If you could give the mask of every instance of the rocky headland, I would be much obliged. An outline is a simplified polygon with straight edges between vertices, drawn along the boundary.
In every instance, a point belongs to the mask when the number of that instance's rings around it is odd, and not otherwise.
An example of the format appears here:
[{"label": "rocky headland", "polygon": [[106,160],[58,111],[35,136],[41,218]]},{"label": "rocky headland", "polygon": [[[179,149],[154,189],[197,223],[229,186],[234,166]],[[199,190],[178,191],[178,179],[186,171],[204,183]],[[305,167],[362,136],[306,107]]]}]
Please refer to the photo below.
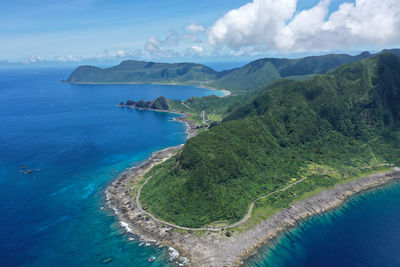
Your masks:
[{"label": "rocky headland", "polygon": [[260,246],[269,241],[288,228],[294,226],[301,220],[319,213],[328,211],[339,206],[348,198],[353,195],[369,189],[389,183],[400,178],[400,169],[396,167],[391,171],[373,174],[345,184],[338,185],[332,189],[326,190],[313,197],[295,203],[272,216],[249,230],[228,237],[219,231],[205,231],[200,235],[193,231],[183,231],[155,220],[139,207],[135,200],[138,188],[144,182],[143,175],[155,165],[168,159],[183,147],[181,145],[156,152],[145,162],[141,165],[130,169],[121,174],[105,191],[108,206],[113,209],[121,222],[147,242],[152,241],[156,244],[175,248],[179,251],[181,256],[187,258],[192,266],[237,266],[241,264],[242,259],[248,257]]}]

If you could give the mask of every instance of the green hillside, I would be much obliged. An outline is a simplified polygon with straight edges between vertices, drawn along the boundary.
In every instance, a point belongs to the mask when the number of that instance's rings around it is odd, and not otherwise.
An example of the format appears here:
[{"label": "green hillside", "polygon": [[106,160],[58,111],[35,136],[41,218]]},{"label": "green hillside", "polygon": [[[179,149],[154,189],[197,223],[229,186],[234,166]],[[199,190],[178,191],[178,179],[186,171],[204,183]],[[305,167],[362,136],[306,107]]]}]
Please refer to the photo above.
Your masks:
[{"label": "green hillside", "polygon": [[186,63],[169,64],[165,63],[159,63],[128,60],[114,67],[103,69],[91,66],[81,66],[72,72],[67,80],[70,83],[86,83],[90,82],[101,83],[127,83],[131,82],[138,83],[184,83],[196,81],[202,81],[214,79],[217,75],[217,72],[206,66],[200,64]]},{"label": "green hillside", "polygon": [[246,214],[249,204],[258,197],[283,187],[301,178],[308,177],[306,181],[272,198],[267,199],[262,203],[273,209],[285,207],[293,200],[320,187],[331,186],[351,177],[360,175],[364,169],[384,163],[400,163],[400,59],[392,54],[386,53],[375,57],[343,66],[328,74],[318,75],[308,81],[281,81],[268,86],[252,101],[246,103],[232,112],[219,124],[189,140],[179,154],[153,169],[148,175],[153,175],[147,185],[143,187],[141,199],[154,215],[183,226],[197,227],[214,222],[236,222]]},{"label": "green hillside", "polygon": [[370,57],[371,57],[371,53],[365,52],[356,56],[352,56],[344,54],[335,54],[319,56],[314,56],[297,59],[290,59],[268,58],[256,60],[232,72],[217,80],[210,82],[209,85],[213,87],[222,89],[227,88],[237,91],[243,92],[266,86],[268,84],[282,78],[289,78],[294,79],[312,74],[321,74],[326,73],[341,65],[353,62]]},{"label": "green hillside", "polygon": [[[339,66],[373,56],[367,51],[356,56],[352,56],[344,54],[336,54],[308,57],[297,59],[290,59],[268,58],[256,60],[240,68],[218,72],[206,66],[200,64],[186,63],[179,63],[173,64],[149,62],[130,60],[124,61],[120,64],[114,67],[103,69],[91,66],[80,66],[72,72],[66,82],[73,83],[163,83],[197,85],[206,85],[221,89],[226,89],[238,94],[244,94],[261,88],[279,79],[284,78],[295,80],[304,80],[311,77],[316,74],[321,74],[326,73]],[[400,55],[400,49],[394,49],[390,50],[385,50]]]},{"label": "green hillside", "polygon": [[169,100],[170,105],[170,109],[187,113],[200,113],[204,111],[208,113],[212,113],[219,114],[224,117],[228,115],[234,109],[250,99],[252,97],[245,95],[241,95],[226,97],[218,97],[214,95],[202,97],[192,97],[184,101]]}]

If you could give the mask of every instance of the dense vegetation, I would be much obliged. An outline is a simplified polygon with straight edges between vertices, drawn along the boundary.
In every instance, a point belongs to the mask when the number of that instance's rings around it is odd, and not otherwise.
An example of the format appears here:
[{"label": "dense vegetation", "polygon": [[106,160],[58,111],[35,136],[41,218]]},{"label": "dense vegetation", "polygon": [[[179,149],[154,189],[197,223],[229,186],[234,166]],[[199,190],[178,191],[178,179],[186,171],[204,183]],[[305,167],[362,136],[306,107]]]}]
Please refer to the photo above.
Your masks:
[{"label": "dense vegetation", "polygon": [[72,72],[66,82],[74,83],[85,82],[108,83],[127,83],[131,82],[138,83],[183,83],[195,81],[204,81],[216,78],[217,72],[206,66],[200,64],[186,63],[179,63],[175,64],[161,63],[147,62],[131,60],[127,60],[114,67],[103,69],[91,66],[80,66]]},{"label": "dense vegetation", "polygon": [[237,107],[252,98],[250,95],[240,95],[229,97],[218,97],[214,95],[201,97],[192,97],[184,101],[168,99],[162,96],[152,101],[139,100],[139,101],[128,100],[125,102],[122,101],[119,105],[139,109],[148,109],[161,110],[184,113],[190,115],[190,119],[200,124],[203,124],[202,113],[206,117],[205,121],[208,124],[220,121]]},{"label": "dense vegetation", "polygon": [[365,52],[356,56],[352,56],[344,54],[336,54],[320,56],[313,56],[297,59],[288,59],[268,58],[256,60],[240,68],[235,70],[221,78],[214,81],[210,82],[210,86],[217,88],[227,88],[232,89],[235,91],[247,91],[262,87],[272,82],[282,78],[298,78],[305,75],[326,73],[341,65],[348,63],[357,61],[366,58],[371,57],[371,53]]},{"label": "dense vegetation", "polygon": [[122,101],[120,105],[125,105],[129,107],[141,109],[148,109],[165,110],[169,110],[169,100],[166,98],[162,96],[161,96],[152,101],[147,101],[141,100],[136,102],[136,101],[131,100],[127,100],[125,104]]},{"label": "dense vegetation", "polygon": [[266,199],[264,204],[280,207],[287,205],[296,193],[310,192],[318,186],[326,186],[335,184],[346,178],[357,175],[359,170],[365,167],[385,162],[399,163],[400,155],[400,59],[393,54],[385,53],[378,56],[343,66],[328,74],[318,75],[308,81],[295,81],[285,80],[272,84],[259,93],[252,101],[242,102],[241,106],[233,110],[222,122],[188,141],[181,152],[169,160],[153,169],[148,175],[154,175],[148,184],[143,188],[141,198],[150,211],[160,217],[183,226],[197,227],[218,221],[234,222],[242,218],[247,211],[249,204],[258,197],[289,184],[305,176],[310,178],[292,190],[279,194],[276,198]]},{"label": "dense vegetation", "polygon": [[[206,85],[221,89],[227,89],[240,94],[255,90],[275,81],[282,78],[295,79],[302,79],[310,77],[310,75],[326,73],[341,65],[373,56],[368,51],[356,56],[352,56],[343,54],[337,54],[307,57],[298,59],[289,59],[267,58],[254,61],[240,68],[218,72],[206,66],[200,64],[184,63],[171,64],[137,61],[132,60],[124,61],[120,64],[114,67],[103,69],[91,66],[81,66],[72,72],[67,81],[71,83],[86,83],[90,82],[101,83],[168,83]],[[396,53],[400,55],[400,50],[394,48],[391,52]]]}]

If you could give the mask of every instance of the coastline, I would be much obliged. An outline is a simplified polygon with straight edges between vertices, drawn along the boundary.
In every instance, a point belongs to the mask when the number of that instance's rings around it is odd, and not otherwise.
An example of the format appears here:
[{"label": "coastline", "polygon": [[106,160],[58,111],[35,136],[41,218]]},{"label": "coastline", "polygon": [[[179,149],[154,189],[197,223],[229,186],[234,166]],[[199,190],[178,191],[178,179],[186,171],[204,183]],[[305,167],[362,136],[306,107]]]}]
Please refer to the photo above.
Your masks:
[{"label": "coastline", "polygon": [[291,206],[280,211],[248,231],[248,237],[251,236],[257,241],[253,245],[249,244],[249,248],[237,257],[232,266],[238,266],[243,263],[243,260],[254,254],[259,248],[276,238],[282,233],[295,226],[300,222],[310,217],[328,212],[341,206],[349,198],[375,188],[381,187],[400,180],[400,168],[395,167],[390,171],[384,172],[380,172],[362,177],[356,180],[334,186],[334,188],[325,190],[314,196],[292,203]]},{"label": "coastline", "polygon": [[182,117],[175,117],[173,118],[174,120],[185,124],[186,126],[187,139],[194,137],[198,134],[198,130],[201,128],[197,123],[187,118],[191,116],[191,114],[186,113],[174,110],[169,110],[149,109],[140,109],[133,107],[125,105],[120,105],[120,104],[116,106],[118,107],[127,108],[139,110],[144,111],[148,111],[159,112],[175,114],[182,115]]},{"label": "coastline", "polygon": [[[168,159],[184,146],[180,145],[155,152],[152,156],[141,165],[127,170],[120,175],[105,191],[107,206],[113,209],[123,226],[130,232],[139,235],[144,242],[150,242],[155,245],[168,247],[169,252],[173,251],[171,259],[182,265],[190,262],[190,266],[240,266],[243,259],[253,255],[257,249],[275,238],[282,232],[295,225],[300,221],[317,214],[326,212],[338,207],[348,198],[363,191],[384,185],[393,181],[400,179],[400,168],[395,168],[391,171],[372,174],[344,184],[340,184],[331,189],[325,190],[316,195],[294,203],[289,207],[282,210],[247,231],[235,234],[229,238],[220,231],[208,231],[198,236],[192,231],[184,232],[154,220],[149,216],[141,211],[135,202],[135,190],[139,189],[135,185],[135,181],[142,185],[144,174],[154,166]],[[197,132],[188,126],[188,134],[191,130],[194,137]]]},{"label": "coastline", "polygon": [[[117,217],[120,225],[127,234],[134,234],[147,245],[157,246],[160,248],[168,247],[169,261],[171,262],[175,261],[180,266],[188,265],[189,261],[187,258],[167,243],[163,243],[159,241],[159,236],[152,234],[147,227],[149,219],[141,214],[132,212],[136,209],[133,197],[128,187],[131,180],[143,175],[154,166],[165,161],[171,157],[185,145],[183,144],[166,148],[155,152],[139,166],[132,167],[125,170],[104,190],[105,200],[105,206],[112,210]],[[174,120],[185,124],[186,128],[187,140],[198,135],[199,125],[192,120],[186,119],[191,115],[183,112],[167,110],[145,109],[147,111],[164,112],[182,115],[182,117],[175,117]],[[136,224],[133,223],[132,219],[136,219]],[[169,233],[167,228],[164,233]],[[117,105],[121,107],[125,106]]]},{"label": "coastline", "polygon": [[187,83],[189,84],[179,83],[162,83],[152,82],[148,83],[132,82],[65,82],[67,83],[74,84],[79,84],[88,85],[92,84],[95,85],[100,85],[104,84],[104,85],[108,84],[119,85],[117,84],[126,85],[130,85],[128,84],[135,85],[142,85],[146,84],[155,85],[165,85],[186,86],[192,86],[205,89],[217,91],[221,91],[225,94],[222,96],[218,96],[221,97],[228,97],[232,95],[232,92],[228,90],[224,89],[219,89],[203,85],[204,84],[193,84]]},{"label": "coastline", "polygon": [[[131,168],[121,174],[105,191],[107,206],[113,209],[119,220],[121,225],[129,233],[134,233],[139,236],[142,241],[160,247],[168,247],[171,261],[175,261],[179,264],[190,264],[190,266],[238,266],[242,264],[242,260],[254,254],[260,246],[265,245],[287,229],[293,227],[300,221],[317,214],[323,213],[338,207],[350,197],[363,191],[384,185],[400,178],[400,169],[394,167],[392,171],[373,174],[342,184],[337,185],[333,188],[325,190],[316,195],[303,200],[292,203],[290,207],[283,209],[252,228],[240,233],[234,233],[232,237],[226,237],[225,232],[217,230],[202,231],[201,235],[194,229],[179,229],[154,218],[138,205],[137,194],[144,182],[144,175],[154,166],[170,158],[184,146],[183,145],[167,148],[153,153],[151,157],[138,167]],[[178,114],[184,116],[173,118],[186,124],[188,139],[197,135],[198,125],[194,122],[187,119],[188,114],[172,110],[143,109],[146,110]]]},{"label": "coastline", "polygon": [[195,87],[211,90],[221,91],[226,95],[222,96],[219,97],[228,97],[232,95],[231,91],[224,89],[219,89],[203,85],[195,85]]}]

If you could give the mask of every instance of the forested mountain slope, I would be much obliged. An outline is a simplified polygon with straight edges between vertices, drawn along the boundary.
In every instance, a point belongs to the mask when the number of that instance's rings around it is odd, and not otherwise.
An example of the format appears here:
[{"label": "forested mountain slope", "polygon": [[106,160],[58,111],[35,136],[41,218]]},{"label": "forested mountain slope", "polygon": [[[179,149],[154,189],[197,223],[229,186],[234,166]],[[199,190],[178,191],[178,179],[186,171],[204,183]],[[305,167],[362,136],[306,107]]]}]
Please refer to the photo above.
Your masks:
[{"label": "forested mountain slope", "polygon": [[[238,94],[248,93],[263,87],[272,82],[282,78],[286,78],[303,80],[310,77],[315,74],[327,73],[337,67],[347,63],[353,62],[374,56],[367,51],[356,56],[352,56],[344,54],[334,54],[318,56],[314,56],[297,59],[264,58],[254,61],[242,67],[236,69],[218,72],[204,65],[191,63],[178,63],[172,64],[127,60],[116,66],[104,69],[92,66],[80,66],[72,72],[66,82],[73,83],[161,83],[203,85],[210,86],[221,89],[226,89]],[[400,49],[393,49],[388,51],[400,55]]]},{"label": "forested mountain slope", "polygon": [[200,64],[188,63],[179,63],[173,64],[148,62],[131,60],[127,60],[114,67],[103,69],[91,66],[80,66],[72,72],[67,80],[70,83],[84,83],[88,82],[101,83],[127,83],[131,82],[136,83],[182,83],[215,79],[218,74],[217,72],[206,66]]},{"label": "forested mountain slope", "polygon": [[312,56],[298,59],[272,58],[265,58],[254,61],[240,68],[233,71],[217,80],[210,82],[210,85],[216,88],[227,88],[240,91],[247,91],[262,87],[272,82],[282,78],[291,78],[298,79],[307,78],[313,74],[321,74],[326,73],[341,65],[353,62],[373,56],[368,52],[364,52],[356,56],[352,56],[345,54],[334,54],[318,56]]},{"label": "forested mountain slope", "polygon": [[363,168],[384,162],[399,163],[400,155],[400,134],[399,130],[400,108],[400,59],[393,54],[385,53],[375,57],[345,65],[328,74],[318,75],[308,81],[282,81],[269,86],[252,101],[236,109],[219,124],[189,140],[180,153],[151,171],[152,178],[142,191],[142,200],[152,213],[166,220],[185,226],[200,226],[219,221],[236,222],[245,215],[250,203],[260,196],[289,184],[304,177],[311,177],[296,191],[288,191],[278,197],[271,200],[270,206],[283,207],[299,195],[313,190],[317,187],[331,186],[346,178],[358,175]]}]

